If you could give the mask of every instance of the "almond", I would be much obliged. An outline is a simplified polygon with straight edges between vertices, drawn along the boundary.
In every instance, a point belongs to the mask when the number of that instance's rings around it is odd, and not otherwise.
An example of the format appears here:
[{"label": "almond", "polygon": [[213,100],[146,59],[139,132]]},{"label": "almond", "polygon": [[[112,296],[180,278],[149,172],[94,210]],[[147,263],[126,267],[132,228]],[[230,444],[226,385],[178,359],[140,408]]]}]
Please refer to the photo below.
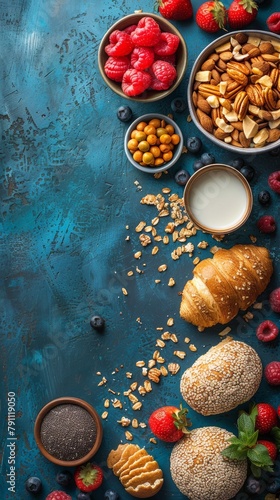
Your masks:
[{"label": "almond", "polygon": [[213,70],[215,66],[215,62],[214,59],[210,58],[211,59],[208,59],[202,64],[201,69],[203,71],[211,71]]},{"label": "almond", "polygon": [[197,109],[197,115],[200,123],[203,128],[208,132],[212,134],[213,132],[213,123],[211,118],[205,113],[199,109]]},{"label": "almond", "polygon": [[270,42],[264,41],[260,43],[259,48],[261,53],[273,54],[275,51],[274,47]]},{"label": "almond", "polygon": [[249,138],[248,140],[245,136],[244,132],[240,132],[239,135],[239,141],[241,145],[241,146],[246,148],[250,147],[250,142],[251,142]]},{"label": "almond", "polygon": [[210,105],[204,97],[199,93],[198,92],[197,99],[197,107],[202,111],[207,114],[210,114],[211,110],[211,106]]},{"label": "almond", "polygon": [[278,141],[280,137],[280,129],[269,129],[268,132],[268,139],[267,137],[266,142],[270,143],[273,142]]}]

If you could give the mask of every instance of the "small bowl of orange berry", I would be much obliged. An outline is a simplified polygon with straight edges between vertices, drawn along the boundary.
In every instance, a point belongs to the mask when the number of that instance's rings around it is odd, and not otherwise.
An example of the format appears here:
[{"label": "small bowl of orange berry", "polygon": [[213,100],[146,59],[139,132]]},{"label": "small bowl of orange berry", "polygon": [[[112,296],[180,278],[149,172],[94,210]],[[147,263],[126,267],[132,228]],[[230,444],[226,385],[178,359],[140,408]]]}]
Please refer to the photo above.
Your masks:
[{"label": "small bowl of orange berry", "polygon": [[148,173],[158,173],[169,169],[176,163],[182,154],[183,144],[183,136],[179,127],[174,120],[165,115],[153,113],[149,113],[141,116],[132,122],[126,132],[124,140],[124,147],[127,158],[133,166],[142,171]]}]

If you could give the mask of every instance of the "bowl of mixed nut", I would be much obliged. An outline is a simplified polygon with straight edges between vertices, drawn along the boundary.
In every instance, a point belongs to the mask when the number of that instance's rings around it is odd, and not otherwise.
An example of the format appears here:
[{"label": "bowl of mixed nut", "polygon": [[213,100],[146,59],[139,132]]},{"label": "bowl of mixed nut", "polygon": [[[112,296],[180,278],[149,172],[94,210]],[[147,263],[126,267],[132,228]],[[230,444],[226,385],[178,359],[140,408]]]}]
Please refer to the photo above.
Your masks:
[{"label": "bowl of mixed nut", "polygon": [[127,158],[133,166],[142,171],[148,173],[158,173],[169,169],[178,161],[181,155],[183,147],[183,136],[181,130],[174,120],[164,115],[156,113],[149,113],[134,120],[128,128],[125,135],[124,142],[124,147]]},{"label": "bowl of mixed nut", "polygon": [[188,104],[192,119],[200,131],[217,145],[223,147],[232,152],[249,153],[264,153],[280,146],[280,37],[272,33],[261,31],[249,30],[245,31],[236,31],[222,36],[206,47],[196,59],[190,76],[188,88]]},{"label": "bowl of mixed nut", "polygon": [[188,58],[187,48],[184,38],[177,28],[165,18],[155,14],[137,11],[134,13],[126,16],[114,23],[104,35],[100,43],[98,53],[98,65],[101,76],[109,88],[123,98],[144,103],[150,103],[165,98],[177,88],[185,75]]}]

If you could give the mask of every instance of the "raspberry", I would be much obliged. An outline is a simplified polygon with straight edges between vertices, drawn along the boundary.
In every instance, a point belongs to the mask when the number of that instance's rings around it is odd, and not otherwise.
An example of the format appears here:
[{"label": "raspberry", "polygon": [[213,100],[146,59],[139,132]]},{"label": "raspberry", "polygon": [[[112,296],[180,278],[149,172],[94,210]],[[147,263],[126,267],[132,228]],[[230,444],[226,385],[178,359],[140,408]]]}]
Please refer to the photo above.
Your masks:
[{"label": "raspberry", "polygon": [[131,25],[125,28],[124,29],[123,31],[129,34],[131,34],[137,27],[137,25],[133,24],[135,25]]},{"label": "raspberry", "polygon": [[123,31],[118,30],[114,30],[111,34],[109,38],[110,43],[105,47],[105,51],[108,56],[117,56],[117,57],[129,55],[133,49],[134,45],[129,34]]},{"label": "raspberry", "polygon": [[106,73],[107,77],[114,81],[121,82],[123,78],[124,73],[129,69],[130,65],[130,61],[129,57],[125,56],[121,57],[114,57],[110,56],[107,60],[104,67],[105,75]]},{"label": "raspberry", "polygon": [[278,289],[275,289],[270,293],[269,298],[270,306],[273,311],[277,313],[280,313],[280,288],[276,288]]},{"label": "raspberry", "polygon": [[265,233],[271,233],[275,231],[276,229],[276,223],[274,217],[269,215],[265,215],[261,217],[260,217],[258,221],[257,222],[257,226],[260,232]]},{"label": "raspberry", "polygon": [[170,87],[176,78],[177,74],[176,70],[173,65],[165,61],[159,60],[158,60],[153,63],[151,70],[154,76],[160,81],[164,84],[169,86]]},{"label": "raspberry", "polygon": [[266,365],[264,372],[264,376],[265,376],[267,382],[271,385],[276,386],[280,385],[280,362],[278,361],[272,361]]},{"label": "raspberry", "polygon": [[122,89],[124,93],[128,96],[134,96],[138,95],[142,93],[149,88],[152,78],[150,74],[144,71],[138,71],[135,69],[128,69],[123,76],[122,85]]},{"label": "raspberry", "polygon": [[156,60],[154,61],[159,60],[165,61],[171,64],[175,67],[176,65],[176,54],[169,55],[163,56],[157,56],[155,53],[154,59]]},{"label": "raspberry", "polygon": [[176,51],[178,47],[180,40],[178,36],[170,33],[164,32],[162,32],[161,35],[159,42],[154,46],[154,50],[155,54],[159,56],[163,56],[175,54]]},{"label": "raspberry", "polygon": [[263,342],[267,342],[275,340],[277,338],[279,331],[278,326],[277,328],[276,324],[269,320],[266,320],[261,323],[258,327],[256,333],[257,339]]},{"label": "raspberry", "polygon": [[137,27],[131,34],[131,38],[133,43],[137,46],[153,46],[157,44],[160,40],[161,32],[160,28],[157,22],[152,18],[148,16],[143,16],[138,23]]},{"label": "raspberry", "polygon": [[48,495],[45,500],[72,500],[72,497],[64,492],[64,491],[55,490],[49,494]]},{"label": "raspberry", "polygon": [[163,91],[168,89],[169,87],[169,85],[162,82],[156,78],[157,77],[152,76],[152,80],[150,85],[149,88],[149,89],[159,91]]},{"label": "raspberry", "polygon": [[280,194],[280,171],[276,171],[269,175],[268,180],[268,184],[271,189],[277,193]]},{"label": "raspberry", "polygon": [[151,66],[154,61],[154,53],[152,49],[148,47],[135,47],[132,52],[131,55],[131,63],[132,67],[138,70],[144,70]]}]

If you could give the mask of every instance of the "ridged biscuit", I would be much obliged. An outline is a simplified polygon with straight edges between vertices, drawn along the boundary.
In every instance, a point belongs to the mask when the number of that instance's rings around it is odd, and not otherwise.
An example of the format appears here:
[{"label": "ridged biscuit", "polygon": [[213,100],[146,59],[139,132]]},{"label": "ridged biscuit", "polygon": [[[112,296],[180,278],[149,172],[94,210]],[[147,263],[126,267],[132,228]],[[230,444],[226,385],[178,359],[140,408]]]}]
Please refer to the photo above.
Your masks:
[{"label": "ridged biscuit", "polygon": [[117,449],[110,452],[107,459],[107,466],[112,469],[114,473],[119,479],[126,491],[131,495],[138,498],[149,498],[155,495],[161,489],[163,482],[163,473],[155,459],[143,448],[140,448],[138,445],[129,444],[125,445],[119,445]]}]

